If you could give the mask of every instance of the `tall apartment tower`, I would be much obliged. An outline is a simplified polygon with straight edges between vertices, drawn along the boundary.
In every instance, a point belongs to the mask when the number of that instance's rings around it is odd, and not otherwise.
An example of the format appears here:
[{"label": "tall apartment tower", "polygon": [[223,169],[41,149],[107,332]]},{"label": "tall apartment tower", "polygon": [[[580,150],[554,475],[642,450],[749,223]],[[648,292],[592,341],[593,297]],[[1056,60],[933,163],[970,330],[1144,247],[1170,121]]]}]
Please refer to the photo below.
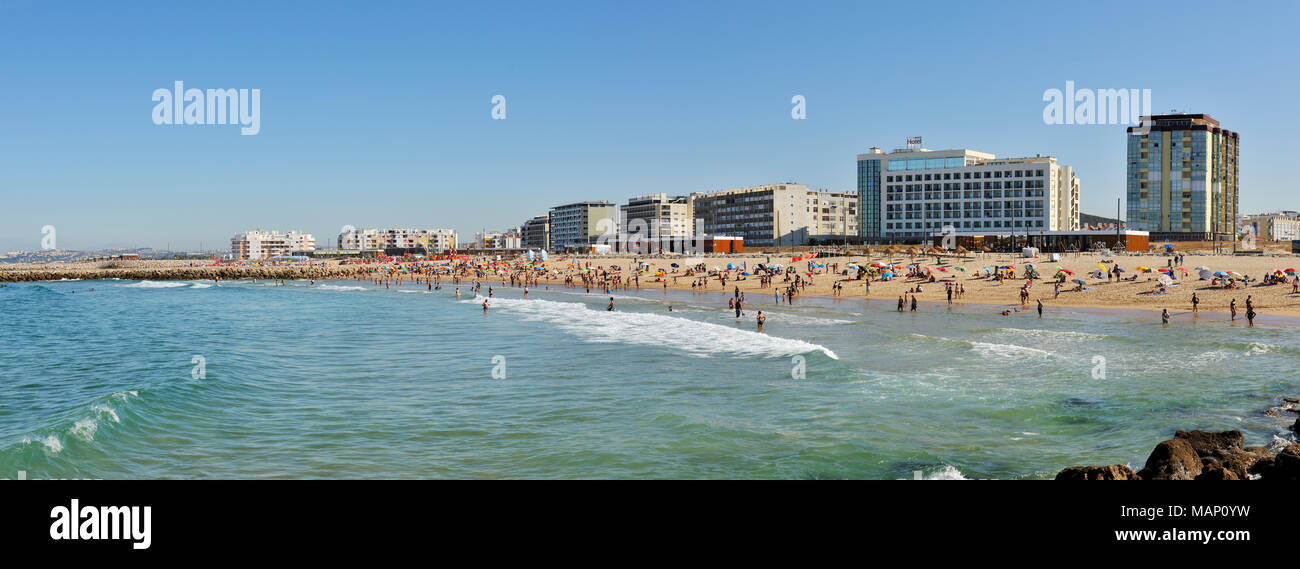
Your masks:
[{"label": "tall apartment tower", "polygon": [[1221,128],[1220,123],[1206,114],[1168,114],[1142,117],[1141,124],[1127,129],[1127,226],[1132,229],[1150,231],[1152,240],[1233,240],[1239,231],[1238,197],[1238,133]]}]

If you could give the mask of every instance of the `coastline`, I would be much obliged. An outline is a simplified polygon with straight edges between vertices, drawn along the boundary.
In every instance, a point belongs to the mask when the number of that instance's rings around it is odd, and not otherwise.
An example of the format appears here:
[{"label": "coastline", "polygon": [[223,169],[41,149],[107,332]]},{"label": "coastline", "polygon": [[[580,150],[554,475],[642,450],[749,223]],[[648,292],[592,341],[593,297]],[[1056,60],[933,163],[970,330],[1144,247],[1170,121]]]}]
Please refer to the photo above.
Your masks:
[{"label": "coastline", "polygon": [[[1245,325],[1243,300],[1250,294],[1259,313],[1255,325],[1273,328],[1300,328],[1300,295],[1292,294],[1288,285],[1258,286],[1230,290],[1209,286],[1208,281],[1186,279],[1160,297],[1151,293],[1158,285],[1150,272],[1131,282],[1089,281],[1084,292],[1064,290],[1055,299],[1051,281],[1036,280],[1022,311],[1033,312],[1039,299],[1048,311],[1079,310],[1143,319],[1169,309],[1175,325],[1188,319],[1233,325],[1229,320],[1228,300],[1237,299],[1239,321]],[[147,261],[40,263],[0,266],[0,283],[111,279],[162,281],[187,280],[292,280],[296,279],[372,281],[387,275],[410,282],[427,278],[427,274],[397,274],[398,263],[348,264],[329,262],[289,265],[197,265],[192,261]],[[1018,278],[999,283],[992,279],[970,277],[982,267],[1031,261],[1045,268],[1055,265],[1081,272],[1099,267],[1097,255],[1081,254],[1056,262],[1019,258],[1012,255],[990,255],[971,261],[971,273],[959,273],[948,269],[954,265],[930,264],[947,272],[934,274],[943,279],[933,283],[916,279],[872,280],[870,295],[865,293],[864,281],[812,269],[812,284],[802,289],[793,302],[808,298],[862,300],[891,303],[920,285],[924,290],[915,296],[921,306],[942,307],[947,303],[943,280],[963,285],[967,293],[954,298],[952,304],[1014,309],[1021,307],[1019,292],[1025,281]],[[751,305],[768,304],[777,290],[783,291],[789,285],[777,277],[769,286],[760,286],[758,277],[731,279],[723,287],[717,278],[710,278],[702,289],[690,284],[702,277],[669,271],[662,279],[649,272],[633,282],[628,278],[610,288],[621,292],[663,290],[724,293],[732,296],[736,288],[750,296]],[[566,277],[576,278],[577,290],[582,290],[580,266],[627,267],[642,259],[627,257],[562,257],[549,263],[550,271],[536,279],[537,284],[564,287]],[[1273,265],[1285,269],[1297,264],[1294,255],[1228,259],[1189,255],[1185,264],[1196,266],[1252,265],[1241,270],[1257,275]],[[771,256],[738,255],[702,259],[709,267],[771,262]],[[509,278],[502,273],[489,273],[483,277],[461,274],[461,282],[503,283]],[[1163,257],[1133,256],[1112,258],[1130,269],[1144,262],[1158,264]],[[645,258],[654,267],[676,272],[668,265],[685,260]],[[821,260],[844,266],[864,258],[842,257]],[[1190,297],[1193,291],[1201,297],[1199,314],[1192,316]],[[452,277],[445,272],[437,277],[445,283]],[[806,261],[800,261],[801,274],[807,274]],[[839,283],[844,287],[837,293],[831,284]],[[631,271],[621,270],[612,275],[630,275]],[[910,262],[896,258],[890,262]]]}]

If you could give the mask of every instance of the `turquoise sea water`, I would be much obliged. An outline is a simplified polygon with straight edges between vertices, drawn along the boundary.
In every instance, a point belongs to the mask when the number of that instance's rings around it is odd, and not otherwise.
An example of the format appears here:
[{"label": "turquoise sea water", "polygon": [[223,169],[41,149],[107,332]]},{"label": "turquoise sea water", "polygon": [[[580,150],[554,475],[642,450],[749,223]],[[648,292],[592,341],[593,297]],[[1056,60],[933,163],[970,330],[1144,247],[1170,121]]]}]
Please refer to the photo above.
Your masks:
[{"label": "turquoise sea water", "polygon": [[[1294,328],[1229,325],[1218,315],[1181,315],[1163,329],[1156,314],[1053,311],[999,316],[993,307],[922,304],[919,312],[898,314],[891,300],[801,299],[792,307],[773,307],[771,296],[750,295],[745,318],[737,322],[721,292],[617,292],[616,312],[605,311],[608,296],[554,287],[529,294],[499,286],[486,316],[466,284],[430,294],[415,284],[392,289],[349,281],[293,282],[283,288],[249,282],[76,281],[14,284],[0,289],[0,478],[167,478],[914,478],[1044,478],[1070,465],[1128,463],[1138,469],[1153,446],[1179,428],[1243,429],[1250,444],[1267,444],[1289,424],[1262,414],[1283,395],[1300,395],[1300,344]],[[754,332],[753,310],[769,315],[765,333]]]}]

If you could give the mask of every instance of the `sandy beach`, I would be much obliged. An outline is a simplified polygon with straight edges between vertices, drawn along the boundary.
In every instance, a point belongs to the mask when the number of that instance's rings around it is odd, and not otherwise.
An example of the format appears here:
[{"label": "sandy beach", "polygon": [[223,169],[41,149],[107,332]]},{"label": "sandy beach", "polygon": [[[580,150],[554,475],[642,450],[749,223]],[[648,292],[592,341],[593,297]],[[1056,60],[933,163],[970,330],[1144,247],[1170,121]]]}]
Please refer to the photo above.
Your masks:
[{"label": "sandy beach", "polygon": [[[1039,299],[1049,308],[1054,306],[1117,309],[1169,310],[1175,316],[1192,310],[1192,294],[1197,294],[1201,312],[1227,312],[1231,301],[1236,298],[1240,319],[1244,319],[1245,301],[1249,294],[1259,313],[1300,318],[1300,294],[1293,294],[1291,285],[1256,285],[1227,289],[1197,278],[1195,267],[1206,266],[1212,271],[1237,272],[1252,279],[1300,265],[1295,254],[1247,256],[1187,254],[1181,266],[1189,272],[1187,277],[1179,270],[1175,286],[1165,287],[1166,294],[1159,294],[1158,268],[1168,268],[1169,256],[1143,254],[1106,256],[1091,253],[1063,254],[1059,262],[1050,261],[1047,254],[1027,259],[1018,255],[977,253],[962,259],[897,254],[887,258],[884,254],[820,258],[812,263],[838,264],[839,272],[854,264],[918,265],[931,268],[937,282],[900,278],[889,281],[871,280],[869,296],[862,280],[854,280],[855,270],[847,276],[826,273],[826,269],[812,269],[812,284],[803,290],[801,295],[834,296],[833,284],[840,282],[843,286],[838,296],[892,300],[922,285],[922,291],[916,295],[920,301],[947,302],[944,280],[962,284],[966,291],[961,303],[1020,307],[1020,290],[1026,281],[1020,277],[1026,264],[1036,264],[1042,278],[1033,281],[1026,307],[1032,310]],[[667,288],[690,289],[693,278],[672,272],[671,263],[686,264],[683,260],[612,256],[593,258],[555,257],[549,265],[562,268],[572,261],[603,266],[621,266],[625,275],[634,262],[648,262],[653,269],[665,268]],[[707,258],[703,260],[709,269],[728,265],[754,267],[761,264],[791,265],[790,258],[767,255],[739,255]],[[725,291],[732,292],[737,287],[753,299],[772,300],[774,287],[762,288],[758,277],[745,277],[741,280],[728,279]],[[1092,278],[1091,272],[1102,267],[1120,266],[1125,280],[1137,274],[1137,279],[1117,282]],[[1002,281],[980,276],[984,267],[993,268],[1015,265],[1017,278]],[[1058,297],[1054,293],[1052,276],[1059,266],[1076,274],[1067,278]],[[641,275],[640,288],[662,287],[664,283],[652,275]],[[710,279],[706,291],[723,291],[718,279]],[[1083,292],[1073,292],[1076,276],[1086,281]],[[809,261],[793,263],[806,277]],[[1138,266],[1150,267],[1152,272],[1138,273]],[[778,277],[773,284],[779,289],[786,285]],[[964,272],[956,269],[957,265],[968,269]]]}]

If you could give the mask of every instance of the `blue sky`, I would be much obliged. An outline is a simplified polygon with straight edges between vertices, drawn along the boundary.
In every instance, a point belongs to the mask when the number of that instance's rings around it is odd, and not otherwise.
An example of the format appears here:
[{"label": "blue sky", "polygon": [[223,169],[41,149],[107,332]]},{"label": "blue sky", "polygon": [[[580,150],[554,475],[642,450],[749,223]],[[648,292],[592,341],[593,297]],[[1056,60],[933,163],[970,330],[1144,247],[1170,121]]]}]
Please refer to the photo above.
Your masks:
[{"label": "blue sky", "polygon": [[[305,230],[330,245],[342,225],[453,227],[467,240],[476,230],[510,227],[559,203],[660,192],[681,193],[786,181],[833,189],[856,188],[855,155],[872,146],[899,148],[907,136],[924,135],[926,148],[971,148],[1004,156],[1055,155],[1081,177],[1083,211],[1110,216],[1124,191],[1124,126],[1045,125],[1043,92],[1073,79],[1079,87],[1152,89],[1154,111],[1206,112],[1241,134],[1241,211],[1300,209],[1294,171],[1300,43],[1293,29],[1300,3],[1098,2],[1077,5],[1037,2],[957,3],[503,2],[481,3],[366,2],[79,2],[0,0],[0,250],[40,249],[41,226],[55,225],[62,249],[130,246],[227,248],[231,234],[254,227]],[[152,92],[180,80],[188,87],[261,89],[261,133],[242,137],[237,126],[157,126],[151,122]],[[791,120],[791,99],[797,93],[807,98],[807,120]],[[492,98],[507,97],[507,120],[491,120]]]}]

